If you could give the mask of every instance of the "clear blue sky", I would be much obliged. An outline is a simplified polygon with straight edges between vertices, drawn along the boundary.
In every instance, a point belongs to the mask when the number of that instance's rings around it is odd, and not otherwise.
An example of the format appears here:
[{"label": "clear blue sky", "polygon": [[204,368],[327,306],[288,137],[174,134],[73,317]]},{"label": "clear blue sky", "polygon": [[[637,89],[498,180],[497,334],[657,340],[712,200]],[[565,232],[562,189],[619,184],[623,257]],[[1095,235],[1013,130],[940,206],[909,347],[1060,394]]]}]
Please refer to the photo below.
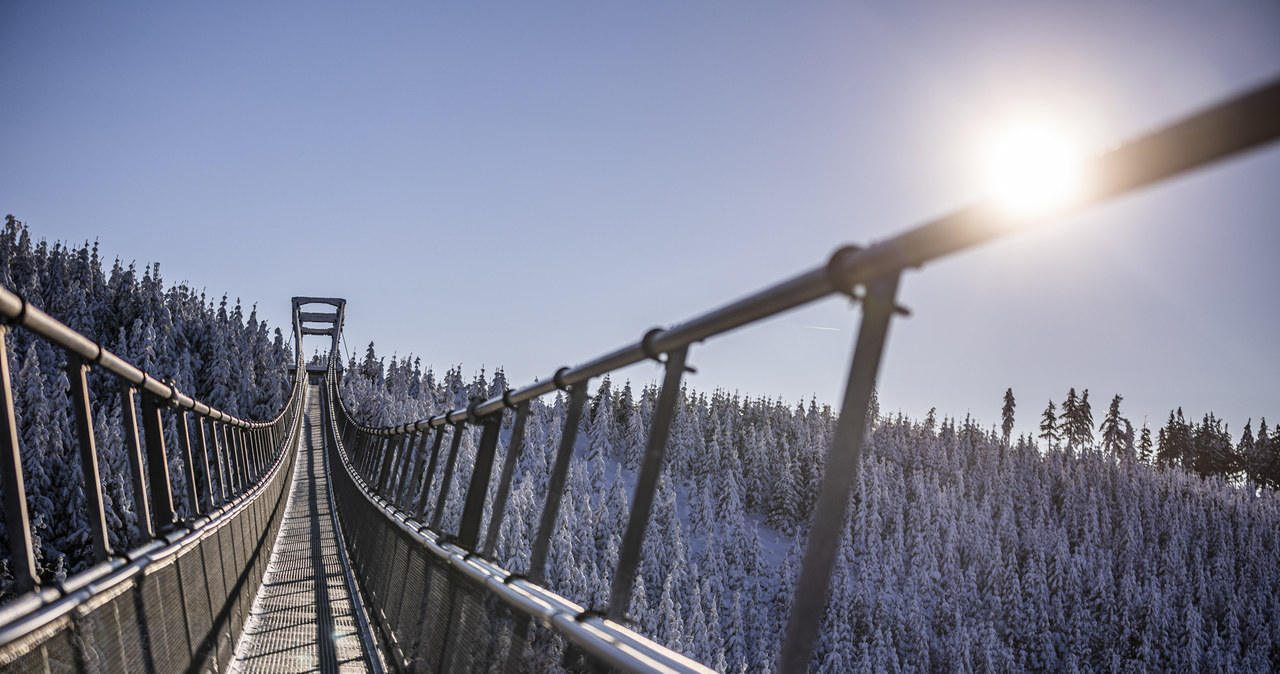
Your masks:
[{"label": "clear blue sky", "polygon": [[[349,299],[347,342],[360,352],[371,339],[386,353],[414,351],[436,366],[505,366],[516,383],[527,383],[820,262],[840,243],[874,241],[963,205],[977,196],[975,146],[985,124],[1019,107],[1055,107],[1088,128],[1092,143],[1112,144],[1280,74],[1280,5],[1270,0],[1219,2],[760,3],[756,2],[524,3],[71,3],[10,0],[0,5],[0,205],[49,239],[100,239],[107,256],[161,262],[166,278],[241,297],[277,325],[287,325],[290,295],[337,295]],[[1195,416],[1214,409],[1238,432],[1246,417],[1280,416],[1280,270],[1280,147],[1274,147],[907,275],[901,297],[916,315],[895,324],[882,374],[882,405],[918,416],[930,408],[997,422],[1000,396],[1011,385],[1019,399],[1019,428],[1029,430],[1049,397],[1060,402],[1068,387],[1090,388],[1097,415],[1116,391],[1136,424],[1148,413],[1156,426],[1176,404]],[[695,386],[835,402],[841,392],[858,312],[834,299],[694,348]],[[647,364],[628,374],[646,381],[659,373]]]}]

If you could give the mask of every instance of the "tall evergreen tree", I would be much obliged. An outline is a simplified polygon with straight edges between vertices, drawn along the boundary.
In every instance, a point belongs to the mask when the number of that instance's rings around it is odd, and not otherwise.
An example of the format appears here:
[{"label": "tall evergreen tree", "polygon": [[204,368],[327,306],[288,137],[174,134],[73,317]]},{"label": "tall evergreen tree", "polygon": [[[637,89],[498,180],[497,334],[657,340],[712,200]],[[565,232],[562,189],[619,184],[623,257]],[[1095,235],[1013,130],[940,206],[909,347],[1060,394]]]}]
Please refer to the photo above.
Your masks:
[{"label": "tall evergreen tree", "polygon": [[1079,419],[1079,413],[1078,409],[1079,399],[1074,387],[1070,387],[1067,398],[1062,403],[1059,419],[1059,431],[1061,439],[1065,441],[1069,450],[1076,449],[1078,435],[1077,426]]},{"label": "tall evergreen tree", "polygon": [[1080,403],[1078,407],[1079,421],[1080,441],[1082,446],[1091,446],[1093,441],[1093,419],[1089,397],[1089,389],[1083,389],[1081,396]]},{"label": "tall evergreen tree", "polygon": [[1138,458],[1145,463],[1150,463],[1155,459],[1152,450],[1153,446],[1150,429],[1145,418],[1138,443]]},{"label": "tall evergreen tree", "polygon": [[1001,411],[1002,419],[1002,442],[1008,446],[1014,425],[1014,412],[1016,405],[1012,389],[1008,388],[1004,396],[1003,406]]},{"label": "tall evergreen tree", "polygon": [[1120,405],[1123,399],[1120,394],[1116,394],[1113,398],[1106,414],[1099,428],[1102,434],[1102,444],[1104,452],[1116,457],[1121,457],[1125,441],[1125,434],[1124,427],[1128,422],[1120,414]]},{"label": "tall evergreen tree", "polygon": [[1257,464],[1258,460],[1256,453],[1255,441],[1251,427],[1251,418],[1246,423],[1236,450],[1236,455],[1248,481],[1257,486],[1258,480]]},{"label": "tall evergreen tree", "polygon": [[1276,488],[1279,484],[1277,472],[1280,467],[1276,455],[1280,450],[1280,438],[1274,437],[1279,434],[1274,429],[1269,437],[1265,416],[1260,421],[1259,429],[1255,442],[1256,480],[1259,485]]},{"label": "tall evergreen tree", "polygon": [[1171,410],[1168,421],[1165,426],[1161,428],[1158,434],[1159,447],[1157,455],[1158,461],[1163,465],[1184,465],[1189,461],[1191,430],[1184,417],[1181,406],[1175,412]]},{"label": "tall evergreen tree", "polygon": [[1057,418],[1055,414],[1055,405],[1051,399],[1042,415],[1040,427],[1040,438],[1045,440],[1049,450],[1056,446],[1059,436],[1057,424]]}]

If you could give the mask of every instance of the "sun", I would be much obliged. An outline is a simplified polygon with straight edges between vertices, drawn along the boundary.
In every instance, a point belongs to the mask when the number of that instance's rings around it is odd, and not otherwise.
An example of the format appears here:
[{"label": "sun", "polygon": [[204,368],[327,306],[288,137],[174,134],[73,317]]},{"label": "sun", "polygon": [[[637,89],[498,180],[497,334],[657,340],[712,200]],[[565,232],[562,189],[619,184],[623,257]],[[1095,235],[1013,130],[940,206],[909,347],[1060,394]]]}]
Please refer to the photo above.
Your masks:
[{"label": "sun", "polygon": [[1084,146],[1067,128],[1046,120],[1020,120],[1001,125],[992,136],[985,159],[984,178],[986,194],[994,203],[1014,216],[1028,217],[1048,214],[1069,205],[1081,196],[1083,190]]}]

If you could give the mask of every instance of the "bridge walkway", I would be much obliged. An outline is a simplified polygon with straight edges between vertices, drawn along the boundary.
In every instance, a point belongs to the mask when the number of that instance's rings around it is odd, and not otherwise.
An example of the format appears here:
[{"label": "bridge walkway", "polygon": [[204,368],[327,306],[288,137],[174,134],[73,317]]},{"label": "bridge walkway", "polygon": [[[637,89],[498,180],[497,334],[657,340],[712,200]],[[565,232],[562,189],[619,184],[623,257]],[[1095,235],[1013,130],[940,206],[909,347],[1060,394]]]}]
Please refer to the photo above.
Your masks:
[{"label": "bridge walkway", "polygon": [[325,461],[323,427],[318,386],[308,386],[303,431],[286,510],[267,570],[229,669],[237,673],[260,672],[368,672],[379,674],[382,670],[376,646],[358,598],[336,527]]}]

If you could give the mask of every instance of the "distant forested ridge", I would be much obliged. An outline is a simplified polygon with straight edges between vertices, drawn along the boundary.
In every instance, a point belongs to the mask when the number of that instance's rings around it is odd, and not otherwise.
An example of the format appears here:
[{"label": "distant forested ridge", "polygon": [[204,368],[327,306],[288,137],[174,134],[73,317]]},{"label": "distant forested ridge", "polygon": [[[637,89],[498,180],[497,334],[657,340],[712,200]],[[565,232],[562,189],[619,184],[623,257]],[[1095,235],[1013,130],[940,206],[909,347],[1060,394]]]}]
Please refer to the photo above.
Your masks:
[{"label": "distant forested ridge", "polygon": [[[283,409],[291,390],[286,366],[291,362],[291,347],[279,329],[271,330],[251,308],[247,316],[238,301],[231,307],[225,294],[217,301],[184,284],[164,286],[158,264],[138,269],[117,259],[105,270],[96,243],[77,246],[33,239],[27,227],[9,215],[0,234],[0,284],[158,379],[172,380],[179,390],[231,414],[250,419],[270,419]],[[38,573],[48,581],[85,569],[92,558],[90,531],[85,514],[85,495],[70,402],[65,352],[23,328],[7,334],[6,346],[12,374],[19,439]],[[89,382],[110,544],[120,553],[138,543],[137,522],[121,426],[118,379],[91,371]],[[174,452],[169,467],[175,504],[185,516],[186,491],[183,465]],[[7,564],[0,572],[0,600],[10,596],[11,576]],[[166,414],[166,446],[178,447],[173,417]],[[8,533],[0,527],[6,561]]]},{"label": "distant forested ridge", "polygon": [[[876,407],[845,536],[840,541],[836,573],[814,664],[822,672],[1001,671],[1280,671],[1280,508],[1274,475],[1278,442],[1247,427],[1236,444],[1211,414],[1200,424],[1187,423],[1178,412],[1156,436],[1123,420],[1117,395],[1095,429],[1087,394],[1071,390],[1045,439],[1011,438],[1015,400],[1007,391],[1000,428],[973,421],[881,415]],[[821,480],[821,460],[833,433],[835,416],[830,407],[683,388],[630,613],[635,629],[724,672],[770,671],[776,659],[807,526]],[[581,429],[547,569],[550,587],[587,607],[603,610],[658,389],[655,384],[633,387],[599,379]],[[362,360],[348,359],[342,395],[363,422],[381,425],[409,421],[500,393],[507,385],[502,371],[465,379],[459,366],[439,376],[415,358],[379,358],[371,343]],[[496,560],[517,573],[525,570],[568,400],[559,394],[534,401]],[[451,494],[464,493],[479,430],[464,436]],[[456,499],[447,509],[443,529],[455,530],[461,509]],[[551,657],[530,666],[554,671],[560,665]]]}]

